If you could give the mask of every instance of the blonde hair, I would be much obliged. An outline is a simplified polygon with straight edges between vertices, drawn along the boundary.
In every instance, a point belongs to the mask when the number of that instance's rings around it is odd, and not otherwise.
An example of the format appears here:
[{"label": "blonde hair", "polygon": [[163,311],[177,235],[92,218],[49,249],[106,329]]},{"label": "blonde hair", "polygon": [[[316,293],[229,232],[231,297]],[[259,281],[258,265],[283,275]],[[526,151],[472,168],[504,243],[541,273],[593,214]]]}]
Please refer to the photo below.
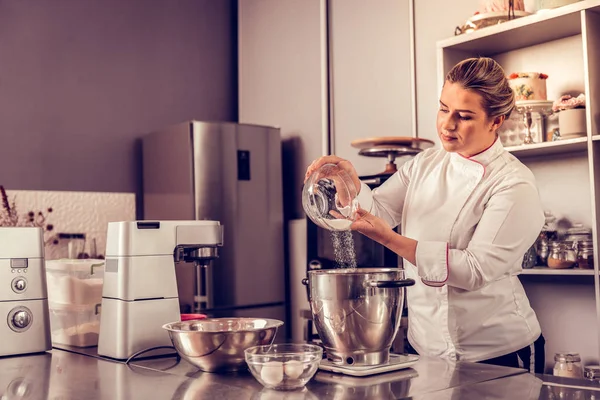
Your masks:
[{"label": "blonde hair", "polygon": [[471,90],[479,94],[482,98],[482,106],[489,118],[495,118],[501,116],[509,117],[515,105],[514,93],[510,87],[503,68],[493,59],[485,57],[477,57],[464,60],[455,65],[448,73],[445,78],[447,82],[460,84],[464,89]]}]

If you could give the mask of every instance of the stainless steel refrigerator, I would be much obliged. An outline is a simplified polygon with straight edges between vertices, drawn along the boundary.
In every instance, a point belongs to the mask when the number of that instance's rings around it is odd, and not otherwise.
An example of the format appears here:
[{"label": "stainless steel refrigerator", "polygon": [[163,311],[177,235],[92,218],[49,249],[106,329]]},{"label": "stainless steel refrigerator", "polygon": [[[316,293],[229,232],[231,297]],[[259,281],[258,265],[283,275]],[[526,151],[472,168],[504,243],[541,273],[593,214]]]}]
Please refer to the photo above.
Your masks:
[{"label": "stainless steel refrigerator", "polygon": [[[143,153],[143,215],[146,220],[219,220],[224,226],[224,243],[219,256],[209,267],[200,269],[198,276],[192,265],[176,265],[180,302],[183,311],[197,311],[216,317],[242,316],[267,317],[285,320],[285,288],[281,146],[280,129],[271,127],[245,124],[189,121],[148,134],[142,139]],[[192,309],[195,302],[201,306],[199,310]]]}]

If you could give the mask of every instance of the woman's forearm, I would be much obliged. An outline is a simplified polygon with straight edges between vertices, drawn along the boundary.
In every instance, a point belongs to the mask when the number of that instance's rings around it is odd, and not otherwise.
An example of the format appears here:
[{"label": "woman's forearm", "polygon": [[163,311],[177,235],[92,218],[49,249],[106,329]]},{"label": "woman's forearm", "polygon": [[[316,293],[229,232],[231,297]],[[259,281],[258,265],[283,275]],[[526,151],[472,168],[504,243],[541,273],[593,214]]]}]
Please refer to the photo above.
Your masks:
[{"label": "woman's forearm", "polygon": [[412,264],[416,266],[416,255],[417,241],[413,239],[408,238],[399,234],[392,230],[386,235],[386,240],[382,244],[389,249],[398,255]]}]

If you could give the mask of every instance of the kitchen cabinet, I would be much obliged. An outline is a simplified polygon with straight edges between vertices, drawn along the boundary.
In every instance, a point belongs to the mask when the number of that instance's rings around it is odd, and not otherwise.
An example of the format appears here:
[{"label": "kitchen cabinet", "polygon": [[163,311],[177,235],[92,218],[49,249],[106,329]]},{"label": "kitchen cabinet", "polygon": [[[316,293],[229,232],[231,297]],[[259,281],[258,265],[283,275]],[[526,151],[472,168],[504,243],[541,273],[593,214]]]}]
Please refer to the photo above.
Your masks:
[{"label": "kitchen cabinet", "polygon": [[326,35],[326,0],[238,0],[238,57],[239,123],[279,126],[281,130],[283,145],[282,154],[284,166],[284,212],[290,218],[304,218],[300,196],[305,170],[312,160],[328,152],[328,109]]},{"label": "kitchen cabinet", "polygon": [[[381,158],[374,159],[358,155],[358,150],[349,144],[353,140],[370,137],[391,136],[413,136],[413,111],[411,41],[411,9],[409,0],[377,0],[377,6],[363,0],[328,0],[328,33],[330,90],[330,118],[331,152],[352,162],[360,175],[371,175],[381,173],[385,168],[386,160]],[[398,166],[410,157],[404,157],[397,160]]]},{"label": "kitchen cabinet", "polygon": [[351,140],[376,136],[413,136],[413,105],[411,33],[411,0],[378,0],[376,7],[361,0],[239,0],[238,5],[239,35],[239,121],[243,123],[255,123],[281,126],[284,138],[297,138],[294,183],[296,187],[301,187],[304,170],[313,159],[325,154],[336,154],[351,161],[361,176],[383,172],[386,159],[358,156],[358,150],[350,146]]},{"label": "kitchen cabinet", "polygon": [[577,350],[579,346],[587,346],[581,355],[597,363],[599,350],[600,304],[599,262],[600,234],[600,32],[600,1],[587,0],[517,19],[471,33],[453,37],[438,42],[438,86],[443,84],[445,75],[458,61],[471,56],[488,56],[497,60],[507,73],[535,71],[548,74],[548,99],[553,100],[568,92],[572,94],[585,93],[587,101],[586,116],[587,136],[575,139],[516,146],[506,148],[533,171],[544,207],[557,216],[592,229],[594,245],[594,270],[551,270],[544,268],[523,271],[522,280],[542,325],[544,333],[551,332],[552,340],[547,340],[547,365],[552,362],[551,358],[558,346]]},{"label": "kitchen cabinet", "polygon": [[[386,159],[358,156],[358,150],[350,146],[351,140],[376,136],[414,136],[412,69],[411,0],[378,0],[376,5],[360,0],[238,0],[239,122],[279,126],[282,131],[284,167],[284,206],[288,220],[305,218],[300,201],[305,168],[320,155],[335,154],[351,160],[360,175],[379,173],[385,169]],[[291,305],[292,332],[301,337],[303,326],[298,324],[299,310],[306,309],[304,287],[298,287],[297,269],[292,268],[288,301]],[[301,255],[294,242],[291,246],[290,265],[306,269],[306,250]],[[298,224],[290,224],[290,238],[307,237],[303,226],[304,234],[298,233]],[[404,160],[399,158],[396,163],[400,165]]]}]

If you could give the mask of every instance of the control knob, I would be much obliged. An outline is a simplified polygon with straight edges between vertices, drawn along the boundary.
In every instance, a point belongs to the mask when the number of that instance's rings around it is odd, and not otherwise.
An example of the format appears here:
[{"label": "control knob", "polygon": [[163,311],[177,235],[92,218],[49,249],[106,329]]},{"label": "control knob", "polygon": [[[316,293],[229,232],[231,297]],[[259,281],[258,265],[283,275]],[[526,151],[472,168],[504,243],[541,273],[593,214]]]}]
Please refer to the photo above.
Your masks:
[{"label": "control knob", "polygon": [[9,312],[8,319],[8,324],[11,330],[18,332],[23,332],[27,330],[31,327],[33,320],[33,316],[31,311],[26,307],[22,306],[18,306],[13,309]]}]

